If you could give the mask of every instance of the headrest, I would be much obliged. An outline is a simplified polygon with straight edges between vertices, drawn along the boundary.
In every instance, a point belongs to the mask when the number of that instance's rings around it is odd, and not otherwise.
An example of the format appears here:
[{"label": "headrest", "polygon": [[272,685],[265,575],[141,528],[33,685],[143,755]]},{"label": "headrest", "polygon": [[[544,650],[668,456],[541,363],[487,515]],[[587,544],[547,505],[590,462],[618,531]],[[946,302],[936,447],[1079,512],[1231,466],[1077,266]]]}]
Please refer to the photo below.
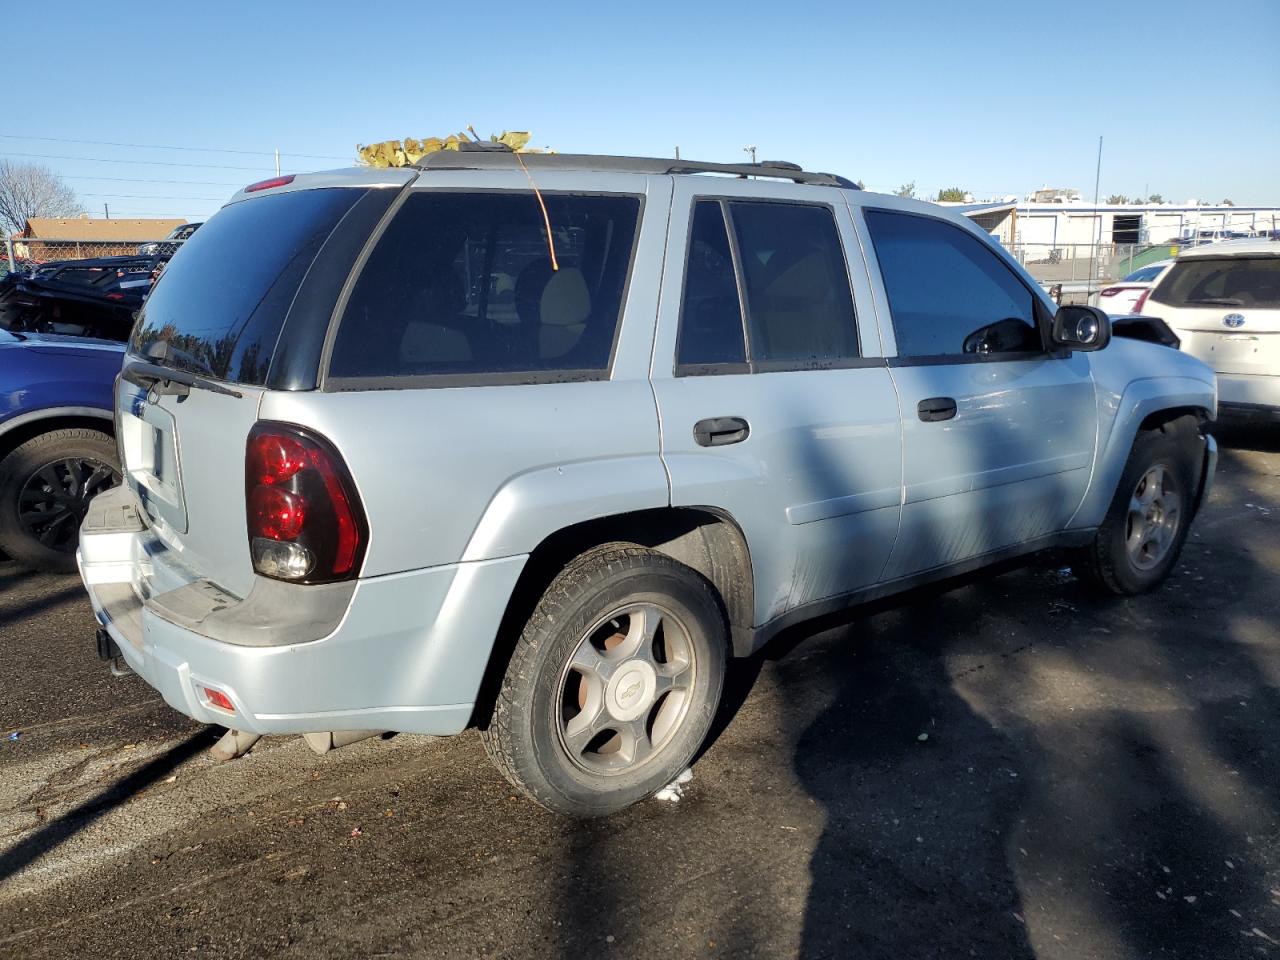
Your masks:
[{"label": "headrest", "polygon": [[566,327],[585,324],[590,314],[590,295],[583,273],[578,268],[564,267],[554,273],[547,282],[541,296],[539,313],[541,324]]}]

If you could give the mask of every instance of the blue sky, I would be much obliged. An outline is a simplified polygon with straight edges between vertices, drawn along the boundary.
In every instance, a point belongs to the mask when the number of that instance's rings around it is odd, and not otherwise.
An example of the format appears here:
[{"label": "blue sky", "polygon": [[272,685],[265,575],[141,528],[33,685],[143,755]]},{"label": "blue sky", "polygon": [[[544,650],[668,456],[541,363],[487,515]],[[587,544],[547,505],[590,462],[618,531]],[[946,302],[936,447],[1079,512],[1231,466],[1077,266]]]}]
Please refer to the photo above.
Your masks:
[{"label": "blue sky", "polygon": [[[96,215],[109,202],[113,215],[207,216],[239,185],[273,173],[272,149],[281,149],[287,170],[338,167],[359,142],[443,134],[473,124],[482,134],[520,128],[559,151],[659,155],[735,162],[754,143],[761,159],[787,159],[844,174],[883,191],[913,180],[921,196],[955,185],[981,196],[1025,193],[1043,185],[1073,187],[1091,195],[1098,135],[1105,137],[1101,192],[1280,204],[1280,0],[1169,0],[1156,4],[1007,0],[736,4],[354,3],[111,3],[110,10],[79,0],[54,5],[12,4],[3,15],[5,33],[24,42],[9,45],[8,103],[0,118],[0,155],[47,163],[68,179]],[[28,139],[35,137],[202,148],[175,150]],[[205,147],[261,153],[203,152]]]}]

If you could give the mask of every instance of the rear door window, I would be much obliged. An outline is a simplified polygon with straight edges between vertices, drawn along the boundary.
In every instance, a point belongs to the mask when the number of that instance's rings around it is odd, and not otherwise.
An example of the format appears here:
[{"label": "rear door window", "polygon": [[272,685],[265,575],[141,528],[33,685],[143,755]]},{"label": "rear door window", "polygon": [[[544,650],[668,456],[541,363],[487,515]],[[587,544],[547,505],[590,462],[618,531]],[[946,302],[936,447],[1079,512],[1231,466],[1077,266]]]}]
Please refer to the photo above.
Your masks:
[{"label": "rear door window", "polygon": [[142,310],[130,344],[135,353],[155,355],[158,343],[168,344],[164,363],[221,380],[254,385],[263,385],[288,308],[318,250],[341,219],[366,190],[345,188],[301,190],[254,198],[226,206],[184,242],[155,285]]},{"label": "rear door window", "polygon": [[1230,307],[1280,308],[1280,256],[1252,258],[1240,257],[1225,258],[1191,257],[1177,261],[1163,281],[1153,290],[1150,300],[1176,307]]},{"label": "rear door window", "polygon": [[746,359],[744,330],[737,278],[721,204],[717,201],[700,201],[695,204],[690,233],[682,300],[677,363],[683,372],[694,372],[694,367],[715,367],[727,364],[745,365]]},{"label": "rear door window", "polygon": [[1043,351],[1033,293],[983,241],[957,226],[932,217],[870,209],[864,212],[889,302],[899,357],[958,357],[1029,353]]},{"label": "rear door window", "polygon": [[338,386],[359,387],[361,381],[395,378],[441,377],[534,379],[602,378],[608,375],[640,214],[639,196],[544,194],[546,217],[534,192],[421,191],[409,197],[377,243],[351,292],[331,352],[327,376]]}]

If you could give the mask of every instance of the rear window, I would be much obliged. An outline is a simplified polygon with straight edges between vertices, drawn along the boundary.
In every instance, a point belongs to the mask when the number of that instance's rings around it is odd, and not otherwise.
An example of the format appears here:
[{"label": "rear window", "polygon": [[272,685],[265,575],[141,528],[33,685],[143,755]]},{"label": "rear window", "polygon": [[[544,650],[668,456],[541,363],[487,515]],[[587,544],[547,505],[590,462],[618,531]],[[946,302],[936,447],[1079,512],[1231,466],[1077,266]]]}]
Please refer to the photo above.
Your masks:
[{"label": "rear window", "polygon": [[641,210],[636,196],[545,194],[546,218],[534,192],[421,192],[411,195],[377,243],[351,293],[330,355],[329,378],[348,381],[445,376],[479,377],[514,376],[522,381],[578,373],[582,379],[607,376]]},{"label": "rear window", "polygon": [[159,341],[169,344],[166,364],[223,380],[253,385],[263,385],[285,316],[312,260],[339,220],[366,191],[355,189],[320,189],[296,191],[251,199],[225,207],[187,240],[165,269],[142,310],[130,344],[134,352],[147,355]]},{"label": "rear window", "polygon": [[1148,266],[1135,271],[1124,277],[1122,282],[1150,282],[1155,280],[1164,268],[1162,264],[1161,266]]},{"label": "rear window", "polygon": [[1152,292],[1150,300],[1176,307],[1217,307],[1226,306],[1280,308],[1280,257],[1263,257],[1201,258],[1195,257],[1177,261],[1164,279]]}]

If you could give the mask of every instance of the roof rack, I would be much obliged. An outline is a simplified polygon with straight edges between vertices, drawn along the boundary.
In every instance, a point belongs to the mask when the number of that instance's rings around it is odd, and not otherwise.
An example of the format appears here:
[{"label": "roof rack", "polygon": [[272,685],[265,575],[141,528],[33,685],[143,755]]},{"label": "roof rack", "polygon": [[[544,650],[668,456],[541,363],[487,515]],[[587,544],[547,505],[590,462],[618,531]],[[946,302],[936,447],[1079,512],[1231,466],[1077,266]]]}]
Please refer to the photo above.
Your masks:
[{"label": "roof rack", "polygon": [[[760,177],[790,180],[796,183],[858,189],[855,183],[839,175],[804,170],[798,165],[784,161],[764,161],[752,164],[731,164],[670,159],[580,154],[524,153],[519,156],[530,169],[581,170],[649,174],[653,175],[715,173],[744,177]],[[513,165],[509,149],[489,149],[463,149],[456,151],[439,151],[428,154],[411,166],[421,170],[467,169],[508,169]]]}]

